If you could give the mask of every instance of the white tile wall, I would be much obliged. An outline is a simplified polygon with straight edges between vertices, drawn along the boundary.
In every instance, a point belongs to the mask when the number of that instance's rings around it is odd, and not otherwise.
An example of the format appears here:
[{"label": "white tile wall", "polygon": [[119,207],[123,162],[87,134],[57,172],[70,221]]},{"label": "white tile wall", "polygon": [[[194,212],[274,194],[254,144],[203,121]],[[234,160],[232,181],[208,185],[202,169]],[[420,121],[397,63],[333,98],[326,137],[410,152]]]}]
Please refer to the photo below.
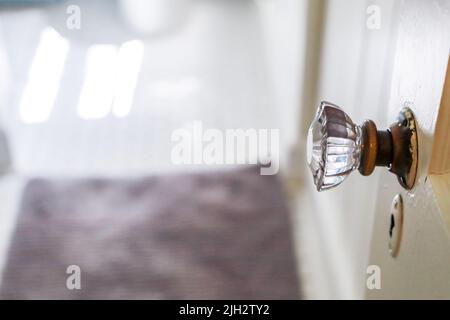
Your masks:
[{"label": "white tile wall", "polygon": [[[159,35],[143,35],[135,33],[123,23],[113,1],[71,1],[81,7],[81,30],[68,30],[65,25],[67,4],[42,8],[0,11],[0,20],[3,33],[3,43],[11,69],[12,91],[2,109],[2,124],[8,132],[16,171],[24,174],[53,175],[128,175],[175,169],[170,160],[171,141],[170,136],[173,130],[194,120],[202,120],[206,126],[221,128],[280,128],[279,112],[269,78],[258,13],[252,1],[194,1],[187,19],[174,29]],[[110,112],[100,119],[81,119],[77,113],[77,107],[87,72],[86,68],[89,50],[99,45],[107,46],[113,51],[123,43],[135,39],[143,40],[144,54],[131,111],[126,117],[117,118]],[[30,70],[40,44],[41,34],[46,28],[59,36],[44,49],[45,55],[54,54],[49,60],[57,61],[58,45],[67,40],[69,47],[52,111],[46,121],[38,123],[25,123],[21,120],[19,109],[29,78]],[[44,72],[36,77],[46,83],[37,94],[45,95],[51,90],[54,69],[43,67]],[[108,50],[104,50],[105,58],[100,60],[107,67]],[[100,93],[104,78],[93,91]],[[92,109],[101,105],[93,103]]]}]

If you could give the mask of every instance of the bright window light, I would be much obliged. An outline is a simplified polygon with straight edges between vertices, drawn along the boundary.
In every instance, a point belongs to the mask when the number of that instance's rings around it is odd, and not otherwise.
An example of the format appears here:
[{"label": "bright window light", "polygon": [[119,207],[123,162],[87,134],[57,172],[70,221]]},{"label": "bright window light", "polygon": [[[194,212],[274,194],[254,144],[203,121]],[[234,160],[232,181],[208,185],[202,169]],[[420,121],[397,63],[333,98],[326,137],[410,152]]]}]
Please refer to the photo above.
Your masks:
[{"label": "bright window light", "polygon": [[88,49],[87,56],[85,74],[85,78],[81,92],[78,105],[78,114],[81,118],[88,119],[95,119],[102,118],[110,113],[114,96],[116,73],[117,51],[117,47],[112,45],[94,45]]},{"label": "bright window light", "polygon": [[32,62],[28,77],[20,103],[19,108],[19,115],[21,120],[26,123],[34,123],[45,122],[49,117],[52,111],[59,90],[60,82],[69,48],[69,42],[58,34],[54,29],[48,27],[42,31],[37,50]]},{"label": "bright window light", "polygon": [[143,58],[144,50],[144,45],[142,41],[134,40],[122,44],[119,50],[117,65],[116,89],[112,111],[116,117],[124,117],[128,115],[132,107],[135,90]]}]

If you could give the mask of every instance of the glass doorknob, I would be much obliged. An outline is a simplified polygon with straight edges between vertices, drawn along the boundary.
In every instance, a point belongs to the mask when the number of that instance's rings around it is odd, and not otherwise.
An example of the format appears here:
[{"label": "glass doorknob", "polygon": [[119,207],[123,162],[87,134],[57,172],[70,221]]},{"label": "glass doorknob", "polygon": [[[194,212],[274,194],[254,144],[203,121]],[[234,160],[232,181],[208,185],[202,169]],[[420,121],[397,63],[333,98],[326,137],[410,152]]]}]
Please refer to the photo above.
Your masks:
[{"label": "glass doorknob", "polygon": [[354,124],[351,118],[339,107],[331,103],[322,101],[308,131],[307,144],[307,161],[318,191],[330,189],[342,183],[350,173],[357,169],[362,175],[367,176],[371,174],[376,166],[383,166],[388,168],[392,173],[396,174],[399,182],[404,188],[411,189],[414,185],[417,170],[418,146],[415,118],[413,112],[408,108],[403,108],[395,122],[386,130],[378,130],[373,120],[367,120],[361,125]]}]

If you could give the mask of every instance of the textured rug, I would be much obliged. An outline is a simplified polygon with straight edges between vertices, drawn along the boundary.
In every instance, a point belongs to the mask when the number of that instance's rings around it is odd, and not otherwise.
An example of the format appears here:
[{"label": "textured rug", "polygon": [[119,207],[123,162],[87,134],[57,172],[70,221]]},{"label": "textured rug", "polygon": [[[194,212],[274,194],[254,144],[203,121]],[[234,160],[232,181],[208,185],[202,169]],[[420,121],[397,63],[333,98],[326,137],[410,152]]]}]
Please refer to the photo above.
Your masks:
[{"label": "textured rug", "polygon": [[[298,282],[288,212],[282,196],[280,183],[275,176],[260,176],[258,167],[245,168],[212,173],[178,174],[155,176],[137,179],[88,179],[64,180],[32,179],[24,190],[21,209],[0,288],[0,298],[8,299],[299,299]],[[80,289],[69,290],[66,285],[67,279],[76,273],[66,271],[71,264],[80,267]]]}]

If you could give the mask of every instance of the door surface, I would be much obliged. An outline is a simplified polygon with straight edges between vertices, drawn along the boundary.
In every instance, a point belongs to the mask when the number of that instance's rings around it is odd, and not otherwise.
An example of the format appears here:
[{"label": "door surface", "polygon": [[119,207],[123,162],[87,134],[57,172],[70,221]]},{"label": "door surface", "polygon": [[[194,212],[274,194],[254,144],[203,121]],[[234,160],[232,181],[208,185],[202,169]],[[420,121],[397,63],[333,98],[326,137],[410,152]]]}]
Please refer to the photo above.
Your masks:
[{"label": "door surface", "polygon": [[[394,175],[385,170],[381,170],[378,191],[373,195],[376,199],[376,209],[372,237],[369,265],[376,265],[380,267],[381,289],[366,290],[366,298],[450,298],[450,240],[449,236],[450,224],[449,200],[450,196],[450,125],[450,77],[448,68],[450,41],[450,1],[424,1],[414,0],[402,2],[398,12],[398,31],[392,65],[392,79],[390,87],[390,97],[387,109],[387,119],[394,120],[399,110],[404,106],[410,107],[414,112],[418,123],[419,153],[418,175],[414,189],[408,192],[400,186]],[[403,200],[403,224],[399,221],[393,226],[390,215],[390,209],[393,198],[399,193]],[[391,227],[397,227],[401,234],[399,250],[396,257],[391,257],[388,249],[389,231]]]}]

